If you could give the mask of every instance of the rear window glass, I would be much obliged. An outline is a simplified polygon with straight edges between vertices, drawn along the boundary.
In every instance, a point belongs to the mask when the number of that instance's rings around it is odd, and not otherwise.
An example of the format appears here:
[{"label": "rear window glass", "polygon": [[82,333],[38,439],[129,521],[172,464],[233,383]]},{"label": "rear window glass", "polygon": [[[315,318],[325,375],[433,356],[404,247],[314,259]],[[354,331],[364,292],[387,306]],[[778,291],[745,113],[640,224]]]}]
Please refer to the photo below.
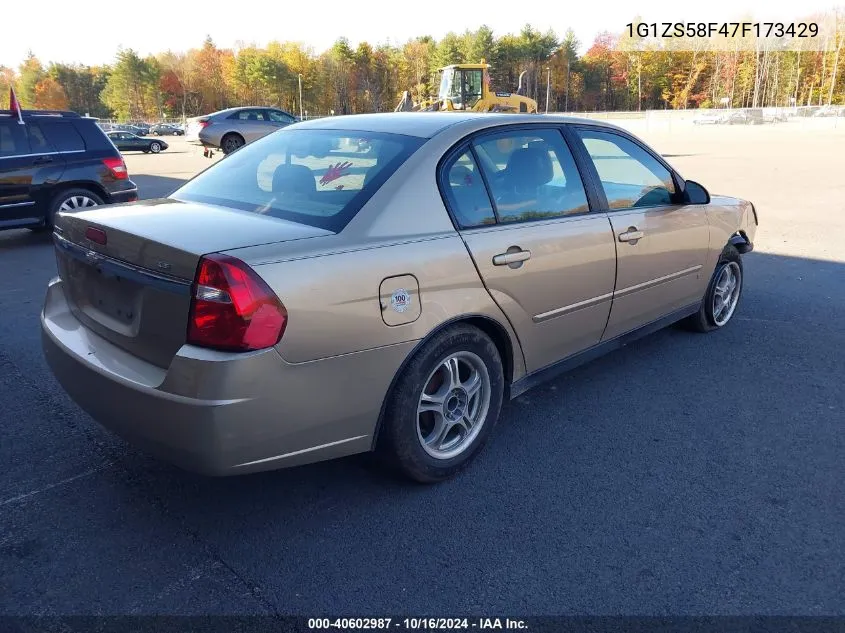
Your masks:
[{"label": "rear window glass", "polygon": [[73,126],[83,139],[87,150],[107,150],[111,153],[115,153],[115,148],[106,136],[103,130],[92,120],[79,119],[71,122]]},{"label": "rear window glass", "polygon": [[414,137],[343,130],[298,130],[288,128],[265,137],[238,150],[196,177],[172,194],[175,199],[221,205],[339,232],[373,194],[425,140]]}]

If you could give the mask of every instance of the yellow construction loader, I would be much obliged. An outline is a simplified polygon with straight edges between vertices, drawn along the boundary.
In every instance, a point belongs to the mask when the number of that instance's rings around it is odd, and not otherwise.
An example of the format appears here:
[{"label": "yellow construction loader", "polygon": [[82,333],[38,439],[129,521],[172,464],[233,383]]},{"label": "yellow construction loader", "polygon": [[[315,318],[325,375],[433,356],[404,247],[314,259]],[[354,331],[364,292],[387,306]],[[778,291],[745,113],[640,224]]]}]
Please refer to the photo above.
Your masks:
[{"label": "yellow construction loader", "polygon": [[525,71],[520,74],[518,87],[516,93],[494,91],[490,88],[489,65],[483,59],[480,64],[455,64],[438,69],[440,79],[437,99],[419,103],[414,103],[408,91],[404,93],[401,101],[394,111],[455,111],[537,113],[537,101],[524,96],[522,83]]}]

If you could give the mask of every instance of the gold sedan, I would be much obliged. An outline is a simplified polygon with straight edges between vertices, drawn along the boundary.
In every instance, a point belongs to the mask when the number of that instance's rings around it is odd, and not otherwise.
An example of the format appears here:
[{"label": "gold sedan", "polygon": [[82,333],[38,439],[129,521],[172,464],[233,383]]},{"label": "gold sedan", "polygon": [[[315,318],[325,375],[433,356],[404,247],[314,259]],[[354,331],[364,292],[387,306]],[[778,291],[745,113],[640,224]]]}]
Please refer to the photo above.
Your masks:
[{"label": "gold sedan", "polygon": [[554,116],[439,113],[391,113],[327,118],[295,124],[240,149],[185,184],[168,198],[57,215],[55,238],[59,275],[50,282],[41,318],[45,356],[65,391],[98,422],[156,455],[203,474],[228,475],[273,469],[376,450],[411,478],[428,483],[452,476],[476,456],[493,431],[503,403],[547,378],[679,320],[701,333],[725,328],[734,314],[743,288],[742,254],[751,251],[758,217],[751,202],[709,194],[702,185],[681,177],[661,156],[626,131],[600,122]]}]

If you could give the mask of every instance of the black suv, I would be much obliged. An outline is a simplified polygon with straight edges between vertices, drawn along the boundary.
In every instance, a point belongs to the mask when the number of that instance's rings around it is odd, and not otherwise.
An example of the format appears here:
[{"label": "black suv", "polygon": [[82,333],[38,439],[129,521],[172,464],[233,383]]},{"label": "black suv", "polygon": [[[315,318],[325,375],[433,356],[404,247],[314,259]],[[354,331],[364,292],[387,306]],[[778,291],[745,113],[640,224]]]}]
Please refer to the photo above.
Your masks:
[{"label": "black suv", "polygon": [[0,229],[26,227],[36,230],[50,230],[56,210],[71,211],[104,204],[135,201],[138,197],[137,187],[129,178],[128,171],[120,153],[92,118],[85,118],[74,112],[50,111],[23,111],[21,125],[16,112],[0,109]]}]

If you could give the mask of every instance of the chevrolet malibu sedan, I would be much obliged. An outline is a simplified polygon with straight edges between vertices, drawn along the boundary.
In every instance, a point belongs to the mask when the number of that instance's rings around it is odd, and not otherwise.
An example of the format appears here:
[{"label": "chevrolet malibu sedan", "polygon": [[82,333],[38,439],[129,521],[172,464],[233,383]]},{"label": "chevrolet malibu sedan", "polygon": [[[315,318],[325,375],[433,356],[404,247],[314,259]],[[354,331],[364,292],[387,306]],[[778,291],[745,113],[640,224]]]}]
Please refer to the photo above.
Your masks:
[{"label": "chevrolet malibu sedan", "polygon": [[743,254],[751,251],[758,223],[752,203],[710,194],[701,184],[683,178],[659,154],[627,132],[602,122],[552,116],[444,113],[392,113],[327,118],[295,124],[248,145],[196,176],[168,198],[57,215],[54,234],[59,274],[49,285],[41,318],[45,356],[62,386],[96,421],[153,454],[193,471],[224,476],[285,467],[375,450],[412,479],[430,483],[450,477],[471,461],[492,435],[504,401],[569,368],[678,321],[699,332],[717,331],[731,323],[743,290]]}]

